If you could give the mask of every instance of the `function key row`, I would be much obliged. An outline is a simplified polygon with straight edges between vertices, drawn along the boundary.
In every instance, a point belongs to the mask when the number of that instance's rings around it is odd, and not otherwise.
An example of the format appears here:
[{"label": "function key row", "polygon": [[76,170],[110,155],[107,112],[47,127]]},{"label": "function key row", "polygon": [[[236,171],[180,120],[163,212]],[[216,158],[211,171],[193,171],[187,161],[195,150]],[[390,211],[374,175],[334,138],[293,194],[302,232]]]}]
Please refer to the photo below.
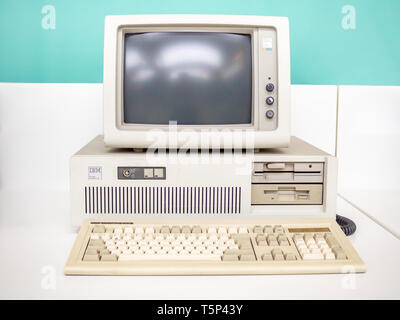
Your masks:
[{"label": "function key row", "polygon": [[267,233],[265,234],[284,233],[284,229],[281,225],[275,226],[268,225],[264,226],[257,225],[253,227],[237,226],[216,226],[202,227],[197,225],[193,226],[183,225],[185,226],[167,226],[165,225],[160,227],[146,226],[124,227],[126,228],[120,227],[97,225],[92,228],[92,233],[100,234],[103,233],[126,234],[150,234],[159,233],[166,234],[170,233],[177,234],[181,233],[185,234],[194,233],[239,234],[253,233],[260,234]]}]

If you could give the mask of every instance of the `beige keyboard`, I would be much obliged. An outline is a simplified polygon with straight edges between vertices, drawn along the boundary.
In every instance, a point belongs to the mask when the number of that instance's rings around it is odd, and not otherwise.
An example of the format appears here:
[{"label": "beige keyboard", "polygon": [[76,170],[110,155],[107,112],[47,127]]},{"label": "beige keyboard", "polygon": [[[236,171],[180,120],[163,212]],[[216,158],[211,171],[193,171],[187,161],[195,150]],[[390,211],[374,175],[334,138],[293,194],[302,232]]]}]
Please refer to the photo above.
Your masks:
[{"label": "beige keyboard", "polygon": [[365,265],[334,219],[296,219],[278,220],[274,219],[242,220],[183,220],[136,220],[128,221],[86,220],[82,225],[65,268],[65,275],[121,275],[168,274],[172,275],[187,274],[282,274],[366,272]]}]

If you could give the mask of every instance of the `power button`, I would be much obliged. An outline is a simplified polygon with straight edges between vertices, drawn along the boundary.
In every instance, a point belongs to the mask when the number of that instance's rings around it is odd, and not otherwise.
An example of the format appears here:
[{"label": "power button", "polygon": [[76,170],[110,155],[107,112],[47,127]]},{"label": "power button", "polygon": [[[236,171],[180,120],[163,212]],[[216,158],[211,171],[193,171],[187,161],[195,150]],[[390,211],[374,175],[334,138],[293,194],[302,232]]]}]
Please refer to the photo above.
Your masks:
[{"label": "power button", "polygon": [[274,89],[274,84],[270,83],[269,82],[266,86],[266,89],[268,92],[272,92]]},{"label": "power button", "polygon": [[273,110],[269,110],[266,112],[266,116],[268,119],[272,119],[274,116],[274,111]]}]

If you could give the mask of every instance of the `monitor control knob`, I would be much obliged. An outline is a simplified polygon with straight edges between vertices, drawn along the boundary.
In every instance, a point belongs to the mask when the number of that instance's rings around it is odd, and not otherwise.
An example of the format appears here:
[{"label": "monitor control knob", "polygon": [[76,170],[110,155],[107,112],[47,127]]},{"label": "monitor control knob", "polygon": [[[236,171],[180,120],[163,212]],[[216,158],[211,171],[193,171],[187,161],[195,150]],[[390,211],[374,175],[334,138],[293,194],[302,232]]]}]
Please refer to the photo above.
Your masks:
[{"label": "monitor control knob", "polygon": [[266,89],[268,92],[272,92],[274,89],[274,84],[270,83],[269,82],[266,86]]},{"label": "monitor control knob", "polygon": [[267,97],[266,102],[268,105],[272,105],[274,102],[274,98],[270,96],[271,97]]},{"label": "monitor control knob", "polygon": [[274,111],[273,110],[269,110],[266,112],[266,116],[268,119],[272,119],[274,116]]}]

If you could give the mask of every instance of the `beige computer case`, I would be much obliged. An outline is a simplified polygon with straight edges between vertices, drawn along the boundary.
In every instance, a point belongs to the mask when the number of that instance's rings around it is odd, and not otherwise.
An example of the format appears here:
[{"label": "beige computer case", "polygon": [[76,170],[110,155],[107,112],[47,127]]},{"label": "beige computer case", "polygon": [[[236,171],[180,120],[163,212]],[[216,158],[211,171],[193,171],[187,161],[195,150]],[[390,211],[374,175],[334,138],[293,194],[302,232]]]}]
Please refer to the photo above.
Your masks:
[{"label": "beige computer case", "polygon": [[109,148],[105,146],[102,136],[97,136],[71,158],[70,172],[71,215],[73,226],[79,226],[85,218],[118,218],[125,219],[170,218],[208,218],[213,217],[238,219],[245,218],[326,218],[335,216],[336,202],[337,159],[300,139],[292,136],[289,148],[263,150],[247,153],[237,150],[231,153],[223,153],[202,150],[197,153],[161,152],[135,152],[131,150]]}]

